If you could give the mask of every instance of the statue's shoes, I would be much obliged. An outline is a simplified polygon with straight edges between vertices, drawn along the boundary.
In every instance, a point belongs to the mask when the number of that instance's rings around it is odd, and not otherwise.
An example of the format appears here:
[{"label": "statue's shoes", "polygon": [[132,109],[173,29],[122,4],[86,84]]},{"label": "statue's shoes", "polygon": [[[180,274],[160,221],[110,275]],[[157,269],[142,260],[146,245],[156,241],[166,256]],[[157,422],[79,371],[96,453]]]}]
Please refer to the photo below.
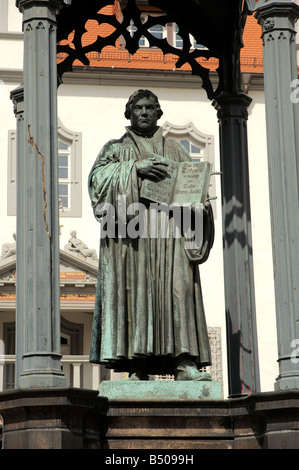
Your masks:
[{"label": "statue's shoes", "polygon": [[189,363],[185,365],[180,365],[176,368],[175,375],[175,380],[178,381],[192,380],[195,381],[211,381],[212,379],[209,373],[205,372],[199,371],[194,363]]}]

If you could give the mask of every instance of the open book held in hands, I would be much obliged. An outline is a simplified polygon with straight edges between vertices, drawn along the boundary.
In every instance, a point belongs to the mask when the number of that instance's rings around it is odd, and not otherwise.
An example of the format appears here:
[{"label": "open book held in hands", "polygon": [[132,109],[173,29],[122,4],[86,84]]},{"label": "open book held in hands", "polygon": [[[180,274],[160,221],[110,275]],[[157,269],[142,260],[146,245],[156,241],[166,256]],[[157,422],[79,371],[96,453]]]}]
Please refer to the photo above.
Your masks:
[{"label": "open book held in hands", "polygon": [[141,186],[140,195],[141,199],[148,201],[170,205],[174,203],[178,205],[201,203],[205,203],[207,196],[209,187],[212,168],[212,164],[206,161],[200,162],[176,162],[163,158],[163,162],[168,163],[166,177],[159,181],[155,181],[148,179],[144,179]]}]

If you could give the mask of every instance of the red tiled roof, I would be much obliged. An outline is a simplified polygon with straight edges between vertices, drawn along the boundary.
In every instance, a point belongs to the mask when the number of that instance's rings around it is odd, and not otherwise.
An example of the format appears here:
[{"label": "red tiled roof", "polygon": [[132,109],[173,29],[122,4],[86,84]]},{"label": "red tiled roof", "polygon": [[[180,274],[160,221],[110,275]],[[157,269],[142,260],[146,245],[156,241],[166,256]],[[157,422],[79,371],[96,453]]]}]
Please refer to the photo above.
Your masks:
[{"label": "red tiled roof", "polygon": [[244,46],[241,51],[241,71],[249,73],[263,73],[263,51],[261,35],[262,35],[262,29],[254,16],[248,16],[244,32],[243,37]]},{"label": "red tiled roof", "polygon": [[[127,50],[121,46],[118,39],[115,46],[106,46],[101,53],[95,52],[89,52],[87,56],[90,62],[89,67],[101,67],[130,68],[162,70],[172,70],[176,68],[176,63],[178,59],[177,55],[168,54],[164,55],[160,50],[155,48],[149,49],[141,48],[134,55],[130,55]],[[243,37],[244,47],[241,51],[241,71],[249,73],[263,73],[263,55],[261,35],[261,28],[258,24],[254,16],[249,16],[247,20]],[[102,37],[107,37],[114,31],[114,27],[107,23],[100,24],[95,20],[89,20],[85,26],[87,31],[82,37],[82,44],[85,46],[96,41],[99,34]],[[218,59],[212,58],[208,61],[202,58],[198,61],[202,66],[206,66],[211,70],[215,70],[218,65]],[[115,15],[117,6],[113,5],[105,6],[101,11],[102,14]],[[74,48],[73,42],[74,33],[71,33],[67,40],[61,42],[61,44],[69,44],[70,47]],[[189,64],[184,64],[179,70],[190,70],[191,68]],[[76,60],[73,65],[78,66],[84,65],[80,61]],[[57,58],[59,62],[63,59],[63,54]]]}]

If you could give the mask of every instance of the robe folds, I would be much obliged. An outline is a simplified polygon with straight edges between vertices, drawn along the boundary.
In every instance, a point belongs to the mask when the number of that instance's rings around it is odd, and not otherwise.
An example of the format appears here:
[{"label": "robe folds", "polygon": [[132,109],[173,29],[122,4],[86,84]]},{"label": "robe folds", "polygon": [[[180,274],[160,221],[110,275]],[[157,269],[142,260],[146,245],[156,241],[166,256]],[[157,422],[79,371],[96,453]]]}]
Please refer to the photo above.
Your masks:
[{"label": "robe folds", "polygon": [[[210,349],[202,296],[198,265],[207,259],[214,240],[214,221],[211,207],[204,215],[203,242],[199,250],[186,248],[184,236],[177,238],[172,236],[173,218],[169,217],[168,237],[140,237],[118,236],[118,218],[124,215],[119,214],[119,196],[125,196],[126,207],[140,201],[140,191],[141,179],[137,176],[136,163],[140,159],[149,157],[153,153],[178,162],[192,160],[180,142],[166,141],[162,135],[162,127],[158,129],[152,137],[144,137],[136,134],[131,128],[127,128],[127,132],[121,139],[109,141],[100,152],[89,175],[89,194],[96,219],[103,222],[103,216],[98,210],[99,204],[108,203],[114,207],[116,225],[115,238],[101,236],[98,278],[90,353],[90,362],[103,364],[118,371],[133,372],[140,368],[150,374],[173,374],[177,358],[184,354],[199,367],[210,365],[211,361]],[[127,222],[134,217],[126,214]],[[150,216],[146,221],[150,225]]]}]

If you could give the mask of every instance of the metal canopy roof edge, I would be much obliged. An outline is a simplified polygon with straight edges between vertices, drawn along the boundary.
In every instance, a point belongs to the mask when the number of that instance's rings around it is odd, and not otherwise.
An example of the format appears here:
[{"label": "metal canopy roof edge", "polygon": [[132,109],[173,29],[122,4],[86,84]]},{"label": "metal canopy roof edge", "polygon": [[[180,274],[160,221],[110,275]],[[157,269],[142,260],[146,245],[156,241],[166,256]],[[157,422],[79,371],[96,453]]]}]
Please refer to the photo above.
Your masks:
[{"label": "metal canopy roof edge", "polygon": [[[223,91],[240,92],[241,88],[240,69],[240,50],[243,46],[242,37],[247,17],[254,5],[254,0],[225,0],[185,0],[183,9],[181,0],[149,0],[148,5],[158,8],[162,11],[161,16],[149,16],[146,22],[142,23],[140,17],[141,11],[136,0],[128,0],[121,4],[121,20],[114,15],[103,15],[100,11],[103,7],[114,4],[114,0],[66,0],[65,6],[57,17],[58,25],[57,37],[58,41],[58,52],[64,52],[68,56],[57,66],[60,79],[65,71],[71,71],[75,60],[80,60],[83,65],[89,65],[89,60],[86,54],[91,51],[101,52],[107,45],[114,46],[120,35],[125,39],[127,51],[132,55],[138,50],[140,37],[145,35],[151,47],[159,47],[165,55],[169,53],[179,56],[175,67],[180,68],[184,63],[189,63],[192,69],[192,73],[199,76],[202,80],[202,86],[206,91],[208,98],[212,100]],[[179,49],[168,43],[166,39],[158,39],[147,30],[156,24],[165,24],[169,22],[176,22],[179,28],[179,33],[183,40],[183,47]],[[93,44],[83,45],[81,39],[86,30],[85,25],[89,19],[97,20],[99,24],[107,23],[114,27],[114,32],[107,37],[99,37]],[[216,87],[212,84],[210,77],[210,70],[200,65],[198,61],[199,56],[208,59],[212,57],[219,59],[219,66],[217,70],[219,81]],[[191,49],[189,34],[193,35],[198,43],[203,44],[206,48],[196,49]],[[69,33],[75,31],[72,47],[59,44],[63,39],[68,39]],[[128,30],[132,20],[137,28],[133,36]]]}]

